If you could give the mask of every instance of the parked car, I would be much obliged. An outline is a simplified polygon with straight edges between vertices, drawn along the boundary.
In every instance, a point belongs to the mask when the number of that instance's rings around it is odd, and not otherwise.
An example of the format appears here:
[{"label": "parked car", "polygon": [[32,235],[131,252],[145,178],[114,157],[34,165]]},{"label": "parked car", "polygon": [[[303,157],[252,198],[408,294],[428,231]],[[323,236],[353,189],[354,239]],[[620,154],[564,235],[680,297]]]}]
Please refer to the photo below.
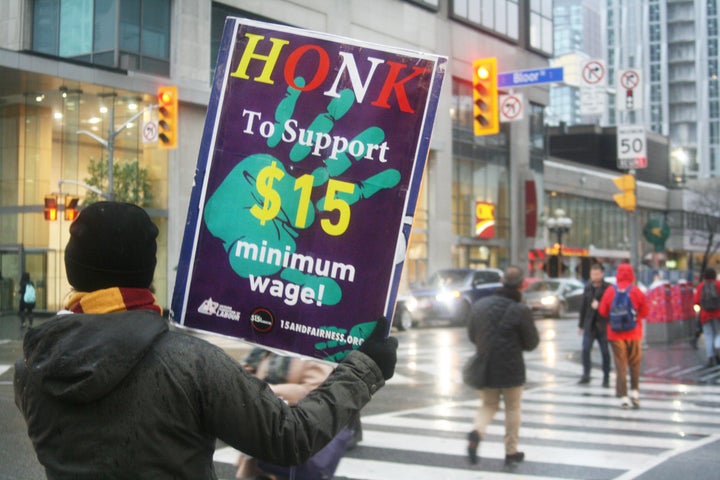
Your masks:
[{"label": "parked car", "polygon": [[559,278],[557,279],[551,279],[539,280],[529,285],[523,292],[525,303],[531,308],[534,313],[539,313],[559,318],[569,311],[579,311],[581,305],[584,287],[583,283],[574,279]]},{"label": "parked car", "polygon": [[399,297],[396,306],[393,323],[397,328],[402,330],[434,321],[442,321],[460,324],[465,324],[473,302],[482,297],[489,295],[501,286],[502,271],[494,268],[476,269],[464,268],[466,269],[449,269],[441,270],[431,275],[426,283],[418,288],[414,288],[406,295]]}]

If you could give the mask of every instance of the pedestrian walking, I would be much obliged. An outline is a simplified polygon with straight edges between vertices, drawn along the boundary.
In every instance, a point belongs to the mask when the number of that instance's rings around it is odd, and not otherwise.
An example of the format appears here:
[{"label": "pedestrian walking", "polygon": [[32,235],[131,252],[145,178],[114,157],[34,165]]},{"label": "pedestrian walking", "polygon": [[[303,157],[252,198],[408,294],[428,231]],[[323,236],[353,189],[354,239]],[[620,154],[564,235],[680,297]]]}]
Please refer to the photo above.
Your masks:
[{"label": "pedestrian walking", "polygon": [[539,342],[539,337],[530,308],[521,302],[522,298],[520,290],[523,284],[524,277],[522,269],[516,266],[510,266],[505,269],[501,287],[493,294],[479,300],[473,305],[469,319],[468,332],[469,339],[475,346],[479,367],[472,373],[474,385],[478,388],[481,402],[474,421],[474,428],[468,435],[467,455],[471,464],[478,463],[478,447],[488,426],[499,408],[500,399],[502,398],[505,412],[505,435],[504,440],[506,465],[513,465],[524,460],[525,454],[518,450],[521,415],[521,399],[526,376],[523,351],[530,351],[536,348]]},{"label": "pedestrian walking", "polygon": [[710,367],[720,364],[720,297],[718,294],[718,288],[720,284],[717,279],[717,274],[715,269],[711,268],[706,268],[703,274],[703,281],[698,286],[694,294],[694,304],[700,307],[699,317],[705,340],[707,362],[707,366]]},{"label": "pedestrian walking", "polygon": [[282,465],[299,465],[326,445],[349,422],[394,373],[397,345],[395,337],[384,338],[387,324],[383,318],[358,351],[352,351],[317,388],[296,406],[289,406],[221,349],[187,333],[170,330],[149,288],[155,268],[158,230],[144,210],[132,204],[100,201],[85,208],[70,226],[70,237],[65,252],[66,275],[75,292],[70,295],[64,311],[25,335],[22,358],[15,364],[15,402],[23,414],[34,449],[49,478],[98,479],[217,479],[212,460],[217,439],[254,457]]},{"label": "pedestrian walking", "polygon": [[36,303],[36,291],[34,283],[31,280],[29,272],[24,272],[21,277],[18,293],[19,295],[19,314],[21,322],[21,327],[25,327],[27,321],[29,327],[33,327],[33,313]]},{"label": "pedestrian walking", "polygon": [[[635,279],[634,270],[630,264],[624,263],[618,266],[616,276],[616,285],[605,290],[598,309],[599,314],[608,318],[607,335],[613,354],[613,359],[616,369],[616,396],[621,399],[621,408],[628,409],[631,405],[635,408],[640,408],[639,391],[640,366],[642,357],[643,319],[647,317],[649,309],[645,295],[638,287],[634,285]],[[615,317],[620,317],[630,316],[627,320],[632,324],[623,328],[615,325]],[[626,297],[629,301],[628,308],[622,309],[619,300]],[[630,375],[630,395],[628,396],[627,380],[628,370]]]},{"label": "pedestrian walking", "polygon": [[579,314],[578,332],[582,337],[582,358],[583,372],[579,384],[588,384],[591,380],[591,353],[593,345],[596,340],[601,353],[603,378],[602,387],[609,388],[610,362],[610,355],[607,336],[607,318],[597,313],[600,302],[605,290],[611,285],[604,280],[604,267],[599,263],[594,263],[590,269],[590,281],[586,284],[583,294],[582,302]]}]

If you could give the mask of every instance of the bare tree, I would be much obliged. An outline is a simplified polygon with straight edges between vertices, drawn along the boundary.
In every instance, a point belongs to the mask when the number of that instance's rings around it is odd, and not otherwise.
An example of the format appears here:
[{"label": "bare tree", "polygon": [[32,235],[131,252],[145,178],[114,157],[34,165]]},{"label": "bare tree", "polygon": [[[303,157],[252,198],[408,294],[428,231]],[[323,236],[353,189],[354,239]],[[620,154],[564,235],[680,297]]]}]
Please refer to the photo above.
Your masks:
[{"label": "bare tree", "polygon": [[720,248],[720,178],[713,178],[705,180],[694,182],[690,188],[697,194],[691,205],[691,212],[695,214],[699,223],[697,227],[699,231],[702,224],[702,234],[706,236],[706,240],[705,249],[702,261],[701,273],[707,268],[711,258],[717,253]]}]

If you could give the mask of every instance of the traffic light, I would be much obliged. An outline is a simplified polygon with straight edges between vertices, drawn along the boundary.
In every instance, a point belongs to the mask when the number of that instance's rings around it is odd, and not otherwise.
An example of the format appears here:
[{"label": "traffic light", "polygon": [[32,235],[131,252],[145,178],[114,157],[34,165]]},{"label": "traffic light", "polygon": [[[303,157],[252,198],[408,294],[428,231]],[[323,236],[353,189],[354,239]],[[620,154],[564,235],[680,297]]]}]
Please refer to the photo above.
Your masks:
[{"label": "traffic light", "polygon": [[77,205],[80,198],[76,196],[66,195],[65,200],[64,219],[69,221],[73,221],[77,215],[78,211],[77,210]]},{"label": "traffic light", "polygon": [[626,174],[619,177],[612,179],[615,184],[623,193],[614,194],[613,197],[617,204],[622,208],[629,211],[634,211],[636,207],[635,178],[632,174]]},{"label": "traffic light", "polygon": [[165,86],[158,88],[157,92],[158,102],[158,133],[159,147],[165,149],[173,149],[177,147],[178,124],[177,125],[178,115],[178,95],[176,86]]},{"label": "traffic light", "polygon": [[500,127],[498,106],[497,71],[497,60],[494,56],[489,58],[481,59],[473,61],[473,99],[474,135],[487,135],[498,134]]},{"label": "traffic light", "polygon": [[45,220],[50,221],[56,221],[58,217],[58,212],[57,195],[53,194],[49,195],[46,195],[44,201],[44,216]]}]

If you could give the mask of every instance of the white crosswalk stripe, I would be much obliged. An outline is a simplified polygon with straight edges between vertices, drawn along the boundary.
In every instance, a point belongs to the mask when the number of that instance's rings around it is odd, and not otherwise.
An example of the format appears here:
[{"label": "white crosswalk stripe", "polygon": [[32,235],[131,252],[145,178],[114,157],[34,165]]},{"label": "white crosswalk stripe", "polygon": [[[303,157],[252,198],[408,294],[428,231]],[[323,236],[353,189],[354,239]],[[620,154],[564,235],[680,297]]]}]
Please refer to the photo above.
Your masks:
[{"label": "white crosswalk stripe", "polygon": [[[525,478],[573,478],[572,471],[582,467],[584,475],[597,468],[592,478],[633,478],[633,473],[644,471],[658,464],[658,458],[666,458],[720,438],[720,418],[708,420],[708,413],[717,411],[717,406],[703,406],[703,402],[720,393],[720,388],[651,384],[645,384],[641,410],[621,410],[617,400],[606,389],[578,386],[574,382],[528,390],[523,395],[523,425],[521,431],[521,446],[527,456],[522,468]],[[339,466],[336,476],[356,480],[370,480],[384,478],[411,478],[415,480],[427,478],[507,478],[501,467],[505,452],[502,438],[504,433],[502,410],[489,427],[480,449],[482,460],[475,468],[463,464],[466,444],[465,434],[471,427],[478,401],[467,401],[372,416],[363,417],[364,435],[360,448],[347,454]],[[371,462],[379,473],[367,469],[370,458],[364,458],[363,451],[374,448],[406,454],[405,463]],[[433,455],[428,461],[445,456],[452,466],[438,467],[426,462],[428,454]],[[667,394],[683,390],[684,400],[673,399]],[[543,468],[533,469],[531,463],[541,464]],[[434,473],[422,473],[429,467]]]},{"label": "white crosswalk stripe", "polygon": [[[521,446],[526,454],[526,461],[521,467],[524,478],[536,480],[565,478],[588,478],[588,472],[593,472],[592,478],[602,479],[631,478],[672,456],[720,438],[720,417],[710,418],[708,414],[717,411],[717,398],[720,387],[644,383],[641,410],[622,410],[611,390],[595,387],[579,386],[572,381],[562,384],[526,389],[523,398],[523,425],[521,431]],[[477,466],[469,466],[465,461],[466,432],[470,429],[479,400],[470,400],[363,417],[364,440],[342,460],[336,474],[337,478],[357,480],[376,480],[392,478],[410,478],[417,480],[444,478],[461,480],[478,478],[503,480],[517,477],[504,468],[503,411],[498,412],[480,447],[481,461]],[[238,456],[234,450],[227,448],[216,451],[215,461],[232,464]],[[381,450],[398,461],[378,461],[377,450]],[[681,400],[671,395],[682,391]]]},{"label": "white crosswalk stripe", "polygon": [[[481,462],[473,466],[468,464],[465,453],[467,433],[471,428],[480,399],[447,402],[431,406],[363,416],[363,441],[341,460],[335,478],[345,480],[374,480],[401,479],[424,480],[449,479],[456,480],[563,479],[632,480],[674,456],[720,440],[720,417],[716,415],[720,404],[720,386],[713,384],[681,384],[656,381],[657,371],[641,378],[641,409],[623,410],[613,388],[602,388],[597,380],[590,385],[577,385],[579,366],[565,351],[543,351],[539,349],[526,355],[528,382],[524,393],[520,445],[527,459],[514,470],[504,465],[504,415],[501,408],[486,432],[480,447]],[[448,360],[436,349],[413,349],[409,343],[400,346],[398,357],[403,361],[389,385],[435,386],[440,382],[461,383],[460,370],[439,367]],[[215,462],[233,463],[238,456],[235,450],[226,448],[216,451]],[[699,368],[684,366],[665,370],[667,376],[695,374]],[[455,346],[456,358],[469,358],[472,347],[468,345]],[[439,372],[453,372],[448,379]],[[614,372],[610,382],[614,387]]]}]

